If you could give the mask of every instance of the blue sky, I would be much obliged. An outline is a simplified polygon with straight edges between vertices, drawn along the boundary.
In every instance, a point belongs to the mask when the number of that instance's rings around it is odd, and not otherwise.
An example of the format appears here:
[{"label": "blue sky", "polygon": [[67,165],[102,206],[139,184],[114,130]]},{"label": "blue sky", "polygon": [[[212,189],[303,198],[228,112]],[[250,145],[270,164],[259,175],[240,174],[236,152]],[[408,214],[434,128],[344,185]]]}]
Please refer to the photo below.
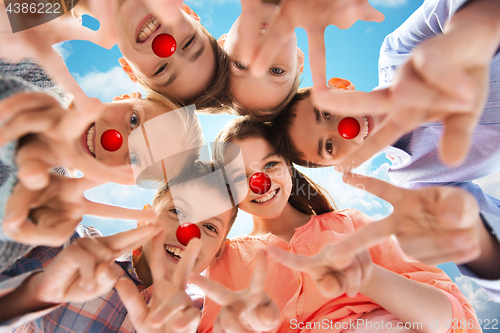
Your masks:
[{"label": "blue sky", "polygon": [[[423,2],[419,0],[373,0],[369,2],[386,15],[383,23],[358,22],[348,30],[341,30],[333,26],[328,27],[325,34],[325,41],[327,48],[327,77],[340,77],[348,79],[354,83],[357,90],[369,91],[376,87],[378,82],[377,66],[379,50],[384,37],[400,25]],[[121,54],[117,47],[107,50],[88,42],[72,41],[60,44],[56,47],[62,54],[71,72],[88,95],[99,98],[104,102],[110,102],[113,96],[143,90],[130,81],[120,68],[117,61]],[[355,208],[378,220],[391,213],[392,207],[384,201],[365,192],[351,188],[343,183],[339,174],[331,168],[302,170],[301,170],[322,186],[331,194],[339,208]],[[201,18],[202,24],[217,38],[228,31],[241,10],[239,0],[192,0],[186,2]],[[151,203],[154,192],[136,187],[108,184],[87,192],[86,196],[93,200],[127,207],[140,208],[147,203]],[[446,264],[441,266],[459,285],[468,298],[472,301],[480,318],[491,319],[500,317],[500,305],[489,301],[485,293],[472,282],[460,276],[456,267],[452,264]],[[107,235],[135,227],[135,221],[121,221],[90,217],[85,217],[83,223],[94,226]],[[206,141],[210,142],[233,116],[225,115],[212,116],[200,115]],[[377,177],[388,181],[387,170],[390,163],[382,154],[358,168],[361,173]],[[303,29],[296,29],[298,45],[307,57],[301,86],[312,86],[308,61],[307,37]],[[251,217],[241,212],[229,236],[246,233],[251,230]],[[495,176],[479,181],[492,196],[500,197],[499,177]],[[85,24],[95,27],[96,22],[87,18]]]}]

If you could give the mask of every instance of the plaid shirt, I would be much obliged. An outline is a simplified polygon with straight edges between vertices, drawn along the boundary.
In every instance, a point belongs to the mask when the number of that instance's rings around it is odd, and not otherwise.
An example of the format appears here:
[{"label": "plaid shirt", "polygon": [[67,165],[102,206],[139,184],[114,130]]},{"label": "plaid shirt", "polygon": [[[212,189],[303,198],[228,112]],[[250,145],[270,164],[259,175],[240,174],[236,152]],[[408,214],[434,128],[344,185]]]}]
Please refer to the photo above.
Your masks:
[{"label": "plaid shirt", "polygon": [[[135,332],[126,310],[114,288],[109,293],[84,303],[67,303],[42,311],[11,320],[0,324],[0,331],[19,326],[11,332],[73,332],[77,333],[96,332]],[[11,291],[21,284],[30,274],[24,273],[37,271],[47,266],[63,248],[37,247],[28,254],[17,261],[11,268],[0,275],[0,293]],[[144,285],[139,279],[132,264],[132,256],[128,255],[115,261],[123,270],[119,277],[129,277],[135,282],[146,302],[150,301],[153,286],[144,289]],[[185,290],[193,300],[196,306],[202,309],[204,300],[202,292],[197,288],[190,286]],[[101,235],[95,228],[79,226],[71,240],[82,237]]]}]

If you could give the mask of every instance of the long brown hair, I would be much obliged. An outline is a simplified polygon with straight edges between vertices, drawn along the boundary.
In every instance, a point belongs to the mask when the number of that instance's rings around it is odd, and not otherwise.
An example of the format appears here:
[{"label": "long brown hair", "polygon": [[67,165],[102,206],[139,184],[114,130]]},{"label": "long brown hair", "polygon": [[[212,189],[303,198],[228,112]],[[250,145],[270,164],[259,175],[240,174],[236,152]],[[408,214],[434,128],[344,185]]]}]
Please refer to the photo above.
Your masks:
[{"label": "long brown hair", "polygon": [[[318,215],[334,211],[336,208],[330,195],[325,190],[295,168],[289,159],[285,159],[292,177],[292,190],[288,202],[296,209],[302,213],[310,215]],[[259,123],[253,122],[247,117],[241,117],[236,119],[229,125],[217,136],[216,141],[227,143],[237,140],[243,140],[247,138],[255,137],[262,138],[274,145],[271,140],[270,123]],[[217,145],[214,151],[214,161],[220,164],[224,157],[224,145]],[[278,153],[282,158],[284,156]]]}]

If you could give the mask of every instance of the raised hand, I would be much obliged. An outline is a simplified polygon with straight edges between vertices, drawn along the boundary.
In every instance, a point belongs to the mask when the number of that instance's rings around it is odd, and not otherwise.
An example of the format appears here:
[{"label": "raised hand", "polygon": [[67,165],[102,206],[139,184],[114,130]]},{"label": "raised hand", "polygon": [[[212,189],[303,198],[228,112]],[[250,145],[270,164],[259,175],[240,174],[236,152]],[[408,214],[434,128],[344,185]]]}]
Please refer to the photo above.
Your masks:
[{"label": "raised hand", "polygon": [[189,280],[203,289],[206,295],[222,307],[214,322],[214,332],[259,332],[272,330],[278,325],[280,316],[279,310],[274,302],[264,290],[267,270],[267,258],[264,251],[260,251],[256,253],[257,258],[250,284],[247,289],[237,292],[230,290],[207,278],[199,275],[192,275]]},{"label": "raised hand", "polygon": [[281,264],[295,270],[301,271],[308,274],[314,279],[319,290],[326,297],[335,298],[345,293],[350,297],[354,297],[359,293],[363,293],[363,288],[369,285],[372,277],[373,263],[370,254],[367,250],[354,252],[351,243],[344,240],[340,243],[327,245],[315,255],[311,257],[289,253],[275,247],[268,245],[267,248],[268,255]]},{"label": "raised hand", "polygon": [[[386,146],[392,144],[403,135],[413,130],[423,123],[442,121],[444,129],[440,146],[440,158],[443,163],[454,165],[463,162],[469,152],[472,134],[481,116],[488,93],[489,65],[500,43],[500,26],[499,22],[500,5],[498,1],[483,0],[471,3],[453,16],[445,29],[444,33],[423,42],[415,48],[407,62],[399,68],[389,90],[393,104],[392,111],[374,134],[370,136],[358,150],[354,151],[339,164],[341,167],[358,166]],[[318,107],[327,107],[327,99],[318,102]]]},{"label": "raised hand", "polygon": [[105,107],[96,99],[91,100],[94,106],[94,112],[85,113],[65,110],[60,105],[52,96],[42,92],[29,92],[16,94],[0,102],[0,145],[27,135],[21,140],[16,156],[16,161],[19,171],[17,176],[23,185],[34,190],[43,188],[48,184],[50,169],[55,166],[64,165],[69,168],[79,169],[87,175],[97,181],[110,181],[123,184],[134,184],[131,166],[124,166],[111,168],[83,151],[81,141],[82,136]]},{"label": "raised hand", "polygon": [[392,214],[384,219],[368,224],[345,240],[354,252],[361,251],[370,247],[392,235],[396,235],[400,245],[405,253],[424,263],[432,265],[452,261],[459,264],[471,261],[479,255],[480,250],[478,234],[478,229],[482,222],[480,218],[478,205],[474,197],[469,193],[459,188],[448,186],[430,187],[414,190],[402,189],[375,178],[366,177],[358,175],[346,174],[343,180],[350,185],[359,187],[391,203],[394,209]]},{"label": "raised hand", "polygon": [[[263,75],[271,64],[267,63],[281,50],[279,46],[288,34],[294,33],[294,27],[303,27],[307,33],[309,42],[309,53],[311,70],[314,86],[318,92],[327,90],[326,82],[326,66],[324,36],[324,31],[328,25],[335,25],[342,29],[347,29],[358,20],[373,21],[381,22],[385,16],[370,6],[367,0],[314,0],[310,1],[292,0],[281,1],[280,8],[272,22],[260,22],[259,9],[260,1],[252,0],[244,0],[242,4],[241,27],[247,36],[242,39],[243,44],[241,50],[249,50],[242,54],[242,62],[251,64],[251,67],[256,75]],[[261,44],[254,40],[258,38],[262,23],[268,23],[269,28],[263,39]],[[258,50],[254,51],[257,45]]]},{"label": "raised hand", "polygon": [[99,181],[86,177],[76,179],[63,177],[52,173],[48,186],[41,190],[34,191],[26,188],[21,182],[17,184],[5,207],[5,215],[3,223],[4,232],[13,239],[21,243],[34,245],[61,246],[74,232],[75,228],[81,221],[84,214],[93,215],[111,218],[151,221],[155,220],[155,213],[151,210],[136,210],[102,204],[87,200],[82,193],[86,190],[102,184]]},{"label": "raised hand", "polygon": [[116,283],[116,288],[134,326],[138,332],[156,333],[163,332],[196,332],[200,319],[200,310],[194,306],[192,301],[185,291],[188,276],[192,270],[201,250],[201,242],[197,239],[191,240],[176,268],[174,275],[170,277],[167,268],[167,256],[163,242],[165,236],[163,231],[152,239],[151,258],[148,258],[148,264],[151,270],[153,281],[153,295],[150,302],[146,304],[132,281],[128,279],[122,279]]},{"label": "raised hand", "polygon": [[74,302],[84,302],[110,291],[117,280],[119,271],[115,267],[114,260],[122,254],[133,250],[146,242],[160,231],[161,227],[150,225],[105,237],[81,238],[62,251],[47,267],[42,273],[36,274],[32,279],[36,300],[53,303]]}]

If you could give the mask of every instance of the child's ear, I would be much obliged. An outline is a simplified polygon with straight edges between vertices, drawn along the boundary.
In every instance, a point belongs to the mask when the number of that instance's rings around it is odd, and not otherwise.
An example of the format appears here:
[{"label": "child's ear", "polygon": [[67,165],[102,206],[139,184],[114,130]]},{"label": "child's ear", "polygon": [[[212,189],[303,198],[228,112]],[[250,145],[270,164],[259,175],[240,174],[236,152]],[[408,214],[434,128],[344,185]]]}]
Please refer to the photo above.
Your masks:
[{"label": "child's ear", "polygon": [[210,264],[210,267],[212,267],[216,265],[219,262],[223,255],[230,241],[228,238],[224,239],[219,249],[219,250],[213,259]]},{"label": "child's ear", "polygon": [[137,82],[137,78],[133,72],[132,68],[126,60],[126,59],[122,57],[118,60],[121,66],[124,71],[134,83]]},{"label": "child's ear", "polygon": [[299,72],[300,76],[303,72],[305,59],[305,56],[302,50],[298,47],[297,48],[297,56]]}]

